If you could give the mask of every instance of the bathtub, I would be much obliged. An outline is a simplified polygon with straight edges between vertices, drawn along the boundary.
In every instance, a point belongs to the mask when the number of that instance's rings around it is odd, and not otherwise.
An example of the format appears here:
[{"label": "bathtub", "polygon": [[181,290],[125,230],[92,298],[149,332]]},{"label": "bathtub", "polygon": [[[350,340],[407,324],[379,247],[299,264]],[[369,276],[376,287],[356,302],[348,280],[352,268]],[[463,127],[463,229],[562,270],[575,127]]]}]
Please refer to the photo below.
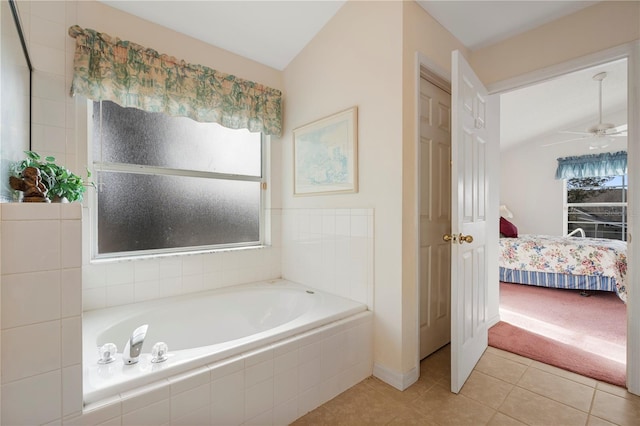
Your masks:
[{"label": "bathtub", "polygon": [[[188,295],[85,312],[83,316],[83,392],[85,405],[130,393],[147,385],[170,379],[239,356],[275,346],[280,342],[294,341],[296,336],[311,336],[313,331],[365,313],[370,314],[365,305],[343,298],[320,292],[286,280],[272,280]],[[121,353],[133,330],[144,323],[149,325],[139,362],[132,365],[124,365]],[[119,349],[115,361],[108,364],[98,364],[98,348],[106,343],[115,343]],[[153,345],[161,341],[168,345],[168,359],[160,363],[151,363],[151,350]]]}]

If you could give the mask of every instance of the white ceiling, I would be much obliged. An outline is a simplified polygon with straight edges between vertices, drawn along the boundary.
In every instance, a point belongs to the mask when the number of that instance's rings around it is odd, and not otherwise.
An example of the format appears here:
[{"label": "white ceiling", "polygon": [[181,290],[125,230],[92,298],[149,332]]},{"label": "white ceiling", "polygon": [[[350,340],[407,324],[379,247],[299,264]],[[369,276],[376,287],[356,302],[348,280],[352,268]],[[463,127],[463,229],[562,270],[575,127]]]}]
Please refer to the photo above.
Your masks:
[{"label": "white ceiling", "polygon": [[[98,0],[111,6],[282,71],[344,4],[346,0],[294,0],[282,1],[260,0],[238,0],[230,1],[208,0],[193,1],[187,0]],[[502,148],[531,140],[539,140],[542,135],[556,135],[558,130],[572,129],[581,130],[597,121],[597,84],[591,78],[598,70],[589,70],[514,92],[502,96],[501,140]],[[437,1],[419,0],[419,4],[466,46],[472,50],[492,44],[599,2],[596,1]],[[611,68],[609,77],[603,82],[605,113],[621,110],[626,103],[626,67],[618,65]],[[162,52],[176,55],[180,52]]]},{"label": "white ceiling", "polygon": [[484,47],[539,26],[597,3],[598,1],[482,1],[442,1],[418,0],[417,2],[434,18],[468,48],[474,50]]},{"label": "white ceiling", "polygon": [[[344,4],[346,0],[235,0],[231,1],[209,0],[192,1],[188,0],[98,0],[113,7],[248,58],[280,70],[284,69],[290,62]],[[472,50],[507,38],[576,11],[597,2],[591,1],[436,1],[421,0],[417,2],[466,46]]]},{"label": "white ceiling", "polygon": [[315,1],[307,0],[290,1],[238,0],[233,1],[205,0],[196,1],[184,0],[138,0],[134,1],[118,0],[98,0],[103,3],[131,14],[261,63],[282,71],[289,63],[335,14],[346,1],[330,0]]},{"label": "white ceiling", "polygon": [[599,94],[598,82],[593,80],[593,76],[603,71],[607,72],[607,76],[602,82],[602,109],[603,121],[618,125],[627,124],[627,60],[617,61],[569,74],[535,85],[501,95],[500,101],[501,115],[501,149],[505,149],[521,143],[533,143],[541,145],[574,138],[579,136],[558,133],[562,131],[585,131],[589,126],[598,124],[599,118],[598,98]]}]

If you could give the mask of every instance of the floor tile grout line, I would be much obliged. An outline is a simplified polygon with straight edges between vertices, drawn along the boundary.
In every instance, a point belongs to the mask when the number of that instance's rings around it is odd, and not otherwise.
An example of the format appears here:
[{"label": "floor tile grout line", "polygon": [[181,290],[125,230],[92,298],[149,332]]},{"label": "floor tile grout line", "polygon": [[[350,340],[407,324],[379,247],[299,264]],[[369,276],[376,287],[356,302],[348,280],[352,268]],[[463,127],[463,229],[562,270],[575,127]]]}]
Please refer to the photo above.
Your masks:
[{"label": "floor tile grout line", "polygon": [[555,368],[567,373],[574,374],[578,376],[592,380],[597,383],[594,387],[590,385],[573,379],[557,373],[556,372],[547,370],[536,366],[532,363],[531,367],[537,370],[545,372],[553,375],[573,382],[579,384],[596,389],[598,381],[599,380],[584,376],[577,373],[547,364],[543,363],[539,361],[535,361],[540,364]]},{"label": "floor tile grout line", "polygon": [[[626,393],[635,396],[633,397],[638,397],[638,403],[640,403],[640,399],[637,395],[631,394],[629,393],[627,388],[621,387],[616,385],[601,381],[598,381],[596,388],[596,390],[606,393],[610,395],[617,396],[624,399],[631,399],[624,396],[621,396],[605,388],[600,387],[600,385],[603,385],[615,387],[621,389]],[[634,401],[634,398],[630,400]]]},{"label": "floor tile grout line", "polygon": [[[552,398],[546,395],[544,395],[531,389],[526,388],[518,384],[520,381],[519,379],[518,383],[514,384],[514,388],[516,387],[523,390],[534,394],[546,399],[562,405],[568,408],[578,411],[582,413],[586,413],[588,416],[590,413],[590,408],[589,411],[585,411],[578,408],[572,406],[566,403]],[[594,391],[594,396],[595,394],[595,389],[593,389]]]},{"label": "floor tile grout line", "polygon": [[[388,400],[391,399],[395,403],[402,406],[404,408],[412,408],[411,403],[415,401],[420,396],[418,395],[408,401],[403,401],[390,395],[386,394],[377,388],[373,386],[365,380],[365,385],[375,393],[375,394]],[[405,392],[398,390],[392,386],[386,383],[381,381],[381,386],[387,386],[391,388],[396,391],[401,392]],[[370,380],[379,380],[374,376],[370,376]]]},{"label": "floor tile grout line", "polygon": [[[488,346],[496,351],[489,351],[488,353],[492,354],[504,359],[515,362],[522,365],[529,367],[535,360],[530,359],[517,354],[512,353],[501,349]],[[506,353],[512,356],[503,356],[502,353]],[[521,360],[527,360],[530,362],[524,362]],[[500,351],[502,352],[495,352]]]},{"label": "floor tile grout line", "polygon": [[[528,364],[523,363],[509,357],[503,357],[496,353],[491,352],[495,355],[507,360],[515,362],[520,364],[525,365],[529,368],[533,368],[573,382],[579,384],[596,389],[599,382],[600,383],[605,383],[612,386],[617,386],[615,385],[606,383],[593,378],[587,376],[583,376],[577,373],[567,370],[562,369],[558,367],[535,360],[531,359],[532,363]],[[593,381],[597,384],[593,386],[576,379],[571,378],[553,371],[536,366],[536,363],[550,367],[553,369],[557,369],[570,374],[579,376]],[[520,356],[515,354],[513,355]],[[508,353],[510,352],[504,351]]]},{"label": "floor tile grout line", "polygon": [[[486,414],[490,416],[484,424],[490,424],[499,415],[527,425],[528,420],[520,420],[512,415],[518,412],[508,414],[502,411],[514,392],[522,391],[556,404],[561,410],[570,409],[575,413],[581,413],[586,416],[585,423],[588,424],[590,417],[606,421],[611,421],[592,414],[598,390],[615,398],[627,400],[635,406],[640,400],[626,397],[615,391],[617,387],[594,379],[588,383],[576,380],[575,377],[562,375],[560,371],[550,371],[541,367],[548,364],[533,361],[527,364],[512,358],[503,356],[497,353],[490,353],[491,357],[499,362],[506,361],[513,365],[520,365],[514,372],[519,374],[513,383],[486,371],[474,369],[475,373],[489,378],[505,385],[504,399],[496,398],[488,399],[489,403],[483,402],[462,392],[456,395],[486,409]],[[433,359],[432,363],[421,361],[421,373],[416,383],[412,384],[408,389],[422,381],[419,388],[414,390],[408,395],[401,395],[402,392],[373,376],[362,382],[360,387],[357,385],[349,389],[357,393],[364,390],[377,400],[379,398],[390,404],[397,413],[388,413],[394,416],[384,424],[403,423],[411,418],[418,422],[425,422],[431,425],[440,425],[445,419],[432,418],[420,409],[421,399],[428,401],[433,398],[429,393],[450,390],[449,373],[444,375],[446,369],[443,363],[443,355]],[[549,396],[543,392],[543,388],[536,390],[525,387],[530,381],[524,382],[525,376],[535,371],[536,378],[540,373],[569,384],[581,386],[586,394],[586,389],[591,389],[592,393],[588,409],[579,408]],[[326,414],[333,416],[339,415],[338,405],[328,407],[325,402],[322,406]],[[501,369],[494,366],[489,365],[491,371],[497,374],[501,374]],[[430,370],[426,375],[425,369]],[[496,401],[498,406],[494,409]],[[582,401],[587,402],[585,397]],[[347,399],[352,399],[352,395]]]},{"label": "floor tile grout line", "polygon": [[[604,383],[611,386],[619,386],[605,382],[567,370],[561,369],[561,368],[532,359],[527,358],[513,353],[512,355],[526,359],[530,359],[531,363],[527,364],[513,358],[505,356],[501,356],[498,352],[492,352],[492,354],[507,360],[515,362],[537,370],[542,371],[573,382],[579,384],[593,388],[598,389],[598,383]],[[553,371],[536,366],[536,363],[550,367],[553,369],[557,369],[570,374],[571,375],[575,375],[592,380],[596,384],[592,386],[576,379],[571,378]],[[511,353],[494,347],[493,349],[511,354]],[[608,393],[615,395],[614,393],[603,390]]]},{"label": "floor tile grout line", "polygon": [[[596,386],[592,386],[582,382],[575,380],[572,379],[563,375],[554,373],[554,372],[539,368],[531,364],[530,368],[532,368],[540,372],[548,374],[558,378],[564,380],[568,381],[574,384],[582,386],[593,389],[594,391],[598,388]],[[567,370],[562,370],[573,374],[578,374],[576,373],[570,372]],[[587,377],[585,376],[580,376],[583,377]],[[545,364],[543,365],[547,365],[549,364]],[[596,379],[591,379],[594,380]]]},{"label": "floor tile grout line", "polygon": [[[496,412],[498,412],[506,416],[522,423],[526,423],[522,421],[513,417],[508,414],[501,411],[501,409],[505,403],[516,387],[516,384],[504,381],[512,386],[510,389],[507,393],[505,397],[496,410]],[[496,378],[500,380],[502,379]]]},{"label": "floor tile grout line", "polygon": [[595,401],[597,393],[597,389],[594,389],[594,391],[591,400],[589,410],[589,415],[591,415]]}]

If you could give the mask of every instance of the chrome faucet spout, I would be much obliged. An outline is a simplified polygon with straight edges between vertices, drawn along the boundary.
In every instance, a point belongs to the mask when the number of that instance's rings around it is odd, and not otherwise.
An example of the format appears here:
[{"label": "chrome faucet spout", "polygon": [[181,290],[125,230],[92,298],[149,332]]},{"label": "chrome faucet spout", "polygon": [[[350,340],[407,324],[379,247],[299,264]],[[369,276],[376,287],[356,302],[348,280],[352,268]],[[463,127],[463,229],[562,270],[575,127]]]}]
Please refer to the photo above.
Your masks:
[{"label": "chrome faucet spout", "polygon": [[134,364],[138,362],[141,351],[148,328],[148,323],[135,329],[127,342],[123,351],[123,362],[126,364]]}]

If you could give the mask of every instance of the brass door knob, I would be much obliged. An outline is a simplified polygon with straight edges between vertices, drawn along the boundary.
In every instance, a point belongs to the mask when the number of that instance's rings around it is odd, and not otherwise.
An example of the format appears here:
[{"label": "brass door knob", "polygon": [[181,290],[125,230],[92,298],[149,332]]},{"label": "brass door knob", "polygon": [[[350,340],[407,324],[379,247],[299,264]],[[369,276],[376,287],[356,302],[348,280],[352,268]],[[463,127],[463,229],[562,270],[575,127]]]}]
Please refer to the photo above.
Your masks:
[{"label": "brass door knob", "polygon": [[445,234],[443,235],[443,239],[445,242],[449,242],[451,241],[455,242],[456,241],[456,237],[455,235]]},{"label": "brass door knob", "polygon": [[462,245],[463,242],[472,243],[473,241],[473,237],[470,235],[466,235],[460,234],[458,238],[458,239]]}]

